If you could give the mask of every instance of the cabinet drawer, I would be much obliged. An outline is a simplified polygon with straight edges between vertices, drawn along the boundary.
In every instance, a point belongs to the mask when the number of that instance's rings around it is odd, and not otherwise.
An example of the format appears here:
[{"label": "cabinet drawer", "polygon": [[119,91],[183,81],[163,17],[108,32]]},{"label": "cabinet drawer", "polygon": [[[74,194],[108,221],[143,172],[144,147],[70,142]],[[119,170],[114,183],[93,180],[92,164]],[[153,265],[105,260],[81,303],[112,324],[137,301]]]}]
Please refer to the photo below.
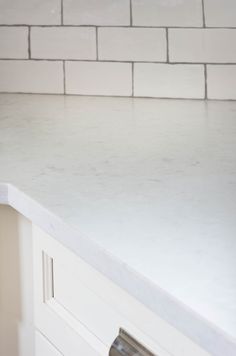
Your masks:
[{"label": "cabinet drawer", "polygon": [[[74,332],[85,340],[87,344],[93,347],[94,353],[104,356],[108,355],[110,347],[119,333],[120,327],[124,330],[155,355],[162,356],[210,356],[206,352],[160,318],[122,289],[116,285],[59,243],[39,229],[34,226],[34,240],[36,283],[36,291],[42,290],[36,301],[36,305],[40,306],[41,311],[47,309],[53,315],[58,317]],[[39,327],[43,328],[47,327],[41,319]],[[37,316],[36,323],[41,317]],[[83,354],[87,356],[88,352]]]},{"label": "cabinet drawer", "polygon": [[[83,270],[83,279],[80,273],[81,269],[76,265],[68,261],[63,262],[56,259],[53,264],[54,296],[55,300],[67,310],[73,317],[84,325],[95,335],[109,348],[112,344],[114,340],[118,335],[121,327],[126,330],[132,335],[155,353],[160,352],[160,350],[152,339],[142,332],[149,332],[148,328],[140,324],[140,328],[131,321],[124,311],[109,298],[109,287],[106,285],[99,285],[99,289],[96,288],[95,281],[99,276],[91,276]],[[120,294],[120,291],[114,291],[119,298],[126,298]],[[163,350],[161,355],[164,355]]]}]

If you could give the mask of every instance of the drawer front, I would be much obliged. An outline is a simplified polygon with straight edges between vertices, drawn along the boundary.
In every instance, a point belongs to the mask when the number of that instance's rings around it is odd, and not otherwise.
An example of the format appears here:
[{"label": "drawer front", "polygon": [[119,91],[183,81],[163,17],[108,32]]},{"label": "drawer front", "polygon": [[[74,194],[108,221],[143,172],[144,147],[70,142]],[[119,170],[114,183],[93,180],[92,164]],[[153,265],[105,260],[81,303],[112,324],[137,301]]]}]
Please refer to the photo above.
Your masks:
[{"label": "drawer front", "polygon": [[[126,292],[117,286],[44,232],[34,226],[34,241],[36,281],[36,290],[41,289],[41,296],[36,299],[36,308],[46,311],[63,322],[64,328],[69,327],[71,331],[85,340],[86,344],[93,348],[92,353],[104,356],[109,354],[109,350],[113,342],[118,335],[121,328],[154,354],[160,356],[210,356],[207,353],[140,303]],[[38,316],[38,322],[41,328],[47,327],[43,321]],[[89,352],[80,354],[90,356]]]},{"label": "drawer front", "polygon": [[[78,272],[78,267],[72,263],[64,263],[55,259],[53,266],[54,276],[54,296],[55,300],[84,325],[95,335],[109,348],[119,333],[121,327],[142,343],[145,347],[150,349],[154,353],[159,355],[168,356],[169,354],[160,348],[155,341],[149,336],[147,328],[141,324],[143,320],[140,320],[140,325],[134,324],[134,320],[129,319],[125,312],[108,297],[111,292],[109,289],[109,281],[106,281],[108,285],[99,285],[99,290],[93,285],[97,275],[90,276],[84,272],[82,281]],[[123,303],[126,303],[126,296],[121,295],[119,290],[116,291],[118,299],[123,298]]]}]

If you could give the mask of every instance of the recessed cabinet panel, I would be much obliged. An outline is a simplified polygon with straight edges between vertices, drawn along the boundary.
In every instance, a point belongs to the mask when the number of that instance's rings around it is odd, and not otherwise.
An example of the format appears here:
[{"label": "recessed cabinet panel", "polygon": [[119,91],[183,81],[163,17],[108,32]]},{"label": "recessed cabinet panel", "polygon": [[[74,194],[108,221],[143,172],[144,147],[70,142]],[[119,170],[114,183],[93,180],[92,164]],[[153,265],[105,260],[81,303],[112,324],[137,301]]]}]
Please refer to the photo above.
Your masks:
[{"label": "recessed cabinet panel", "polygon": [[[54,297],[53,284],[54,286],[53,277],[54,273],[53,269],[54,265],[54,260],[49,254],[45,252],[47,249],[45,243],[41,237],[34,233],[33,235],[34,247],[34,306],[35,326],[49,341],[53,345],[55,345],[56,350],[59,350],[63,356],[102,356],[108,354],[108,348],[105,347],[102,342],[95,337],[89,330],[72,316],[63,306],[58,303]],[[49,349],[41,339],[38,342],[38,354],[35,356],[49,356],[40,353],[43,348]]]}]

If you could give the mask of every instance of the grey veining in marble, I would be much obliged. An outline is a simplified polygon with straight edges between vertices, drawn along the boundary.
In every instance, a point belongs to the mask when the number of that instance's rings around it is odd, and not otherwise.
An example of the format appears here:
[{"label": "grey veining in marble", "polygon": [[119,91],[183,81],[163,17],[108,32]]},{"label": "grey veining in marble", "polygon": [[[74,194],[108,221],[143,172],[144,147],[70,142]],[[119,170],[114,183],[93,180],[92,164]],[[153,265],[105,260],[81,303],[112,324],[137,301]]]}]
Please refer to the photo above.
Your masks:
[{"label": "grey veining in marble", "polygon": [[146,99],[13,95],[1,94],[0,100],[0,202],[10,204],[137,298],[212,354],[218,356],[235,356],[236,352],[236,102],[216,102]]}]

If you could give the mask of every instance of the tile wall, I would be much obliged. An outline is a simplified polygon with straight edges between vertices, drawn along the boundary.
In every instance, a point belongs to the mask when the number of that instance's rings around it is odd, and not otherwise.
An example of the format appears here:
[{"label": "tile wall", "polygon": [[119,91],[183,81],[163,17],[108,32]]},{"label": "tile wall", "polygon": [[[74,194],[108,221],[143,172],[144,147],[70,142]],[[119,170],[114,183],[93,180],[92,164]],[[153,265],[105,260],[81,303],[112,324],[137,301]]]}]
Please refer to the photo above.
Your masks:
[{"label": "tile wall", "polygon": [[0,0],[0,92],[76,94],[81,95],[103,95],[124,96],[209,99],[236,99],[236,0],[20,0]]}]

